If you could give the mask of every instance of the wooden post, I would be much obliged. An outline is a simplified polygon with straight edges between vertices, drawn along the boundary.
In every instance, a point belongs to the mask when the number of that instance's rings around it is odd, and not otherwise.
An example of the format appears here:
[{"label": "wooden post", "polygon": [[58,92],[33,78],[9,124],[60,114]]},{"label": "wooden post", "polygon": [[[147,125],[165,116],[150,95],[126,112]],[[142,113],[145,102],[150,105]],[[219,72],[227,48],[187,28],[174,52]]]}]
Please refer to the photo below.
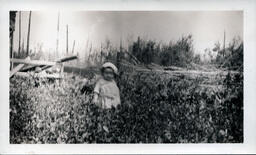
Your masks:
[{"label": "wooden post", "polygon": [[[10,18],[8,19],[10,19],[9,23],[10,21],[9,25],[10,23],[9,28],[9,35],[10,41],[9,39],[10,43],[10,48],[9,46],[10,50],[10,58],[13,58],[13,34],[15,30],[15,23],[16,15],[16,11],[10,11]],[[13,64],[11,61],[10,67],[11,71],[13,67]]]},{"label": "wooden post", "polygon": [[102,65],[103,59],[103,49],[102,44],[101,42],[100,55],[100,62]]},{"label": "wooden post", "polygon": [[89,52],[88,60],[89,62],[92,56],[91,55],[92,48],[92,44],[91,42]]},{"label": "wooden post", "polygon": [[29,45],[30,35],[30,31],[31,19],[31,15],[32,11],[29,12],[29,17],[28,28],[27,41],[27,49],[26,54],[28,57],[29,53]]},{"label": "wooden post", "polygon": [[73,41],[72,54],[74,53],[75,44],[75,40]]},{"label": "wooden post", "polygon": [[225,40],[226,38],[225,31],[224,29],[224,34],[223,47],[223,58],[225,55]]},{"label": "wooden post", "polygon": [[19,11],[19,41],[18,50],[18,54],[20,57],[21,43],[21,11]]},{"label": "wooden post", "polygon": [[[89,47],[89,35],[88,33],[88,38],[86,43],[85,56],[84,54],[85,58],[85,63],[88,63],[89,57],[89,53],[86,53],[90,51],[88,51]],[[88,57],[88,60],[86,60],[86,57]]]},{"label": "wooden post", "polygon": [[25,50],[25,49],[24,45],[25,47],[24,43],[24,39],[23,37],[22,42],[21,55],[22,58],[23,56],[23,54]]},{"label": "wooden post", "polygon": [[116,60],[117,58],[116,63],[118,69],[120,67],[120,63],[122,54],[122,36],[120,39],[120,50],[121,51],[117,52],[117,57]]},{"label": "wooden post", "polygon": [[68,56],[68,24],[66,27],[66,53]]},{"label": "wooden post", "polygon": [[122,36],[120,39],[120,52],[122,52]]},{"label": "wooden post", "polygon": [[60,14],[58,11],[58,15],[57,28],[57,34],[56,47],[56,54],[58,57],[58,53],[59,39],[59,24],[60,18]]},{"label": "wooden post", "polygon": [[64,75],[64,63],[61,63],[61,67],[60,76],[63,77]]},{"label": "wooden post", "polygon": [[[10,58],[13,58],[13,34],[12,32],[10,39]],[[11,71],[13,68],[13,64],[11,61],[10,67]]]}]

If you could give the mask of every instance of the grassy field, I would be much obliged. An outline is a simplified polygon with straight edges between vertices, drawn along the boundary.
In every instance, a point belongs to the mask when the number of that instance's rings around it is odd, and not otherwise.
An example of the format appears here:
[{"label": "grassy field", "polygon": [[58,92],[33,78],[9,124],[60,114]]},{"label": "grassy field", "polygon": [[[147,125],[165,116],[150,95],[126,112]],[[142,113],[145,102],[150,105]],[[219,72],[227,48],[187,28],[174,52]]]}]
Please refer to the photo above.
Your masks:
[{"label": "grassy field", "polygon": [[[66,68],[67,72],[64,79],[60,80],[53,80],[29,78],[25,78],[14,76],[10,81],[10,143],[216,143],[239,143],[243,142],[243,73],[239,73],[233,74],[229,73],[225,74],[220,73],[215,75],[203,76],[206,74],[186,74],[167,72],[145,71],[139,72],[133,69],[119,69],[124,71],[117,80],[121,96],[121,105],[115,109],[105,110],[99,108],[91,103],[93,83],[97,70],[93,69],[87,69],[81,70],[79,75],[72,73],[71,68]],[[84,77],[85,77],[92,83],[84,90]]]}]

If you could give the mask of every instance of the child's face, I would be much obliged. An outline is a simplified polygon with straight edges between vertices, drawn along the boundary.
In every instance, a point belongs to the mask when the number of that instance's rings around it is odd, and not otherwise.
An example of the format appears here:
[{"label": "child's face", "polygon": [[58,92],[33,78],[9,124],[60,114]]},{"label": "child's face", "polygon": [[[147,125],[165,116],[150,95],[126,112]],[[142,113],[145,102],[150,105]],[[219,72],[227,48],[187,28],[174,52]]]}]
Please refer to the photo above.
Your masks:
[{"label": "child's face", "polygon": [[114,79],[114,73],[112,69],[110,68],[105,68],[103,71],[103,78],[108,81],[110,81]]}]

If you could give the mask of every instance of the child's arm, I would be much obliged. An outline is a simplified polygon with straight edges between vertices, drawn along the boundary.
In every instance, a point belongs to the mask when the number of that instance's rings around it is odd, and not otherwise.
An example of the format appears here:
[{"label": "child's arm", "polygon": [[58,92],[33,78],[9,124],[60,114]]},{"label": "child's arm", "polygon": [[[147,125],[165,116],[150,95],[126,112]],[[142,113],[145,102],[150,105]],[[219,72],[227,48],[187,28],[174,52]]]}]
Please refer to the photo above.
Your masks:
[{"label": "child's arm", "polygon": [[100,89],[100,85],[98,81],[95,86],[94,90],[93,103],[97,105],[98,106],[100,106],[99,95]]},{"label": "child's arm", "polygon": [[99,94],[95,92],[94,91],[93,102],[94,104],[99,105]]}]

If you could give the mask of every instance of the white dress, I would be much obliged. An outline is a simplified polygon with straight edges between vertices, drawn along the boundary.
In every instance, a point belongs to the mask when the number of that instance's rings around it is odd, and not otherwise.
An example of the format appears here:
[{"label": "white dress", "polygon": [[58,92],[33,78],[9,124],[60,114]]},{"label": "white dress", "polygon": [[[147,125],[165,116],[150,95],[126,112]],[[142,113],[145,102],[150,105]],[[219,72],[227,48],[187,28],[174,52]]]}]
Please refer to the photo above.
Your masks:
[{"label": "white dress", "polygon": [[119,88],[117,86],[116,82],[114,80],[110,81],[104,80],[106,79],[100,78],[102,79],[99,79],[95,86],[94,91],[94,92],[98,94],[98,98],[100,103],[102,106],[102,108],[107,109],[112,107],[117,107],[118,104],[120,104],[120,97]]}]

